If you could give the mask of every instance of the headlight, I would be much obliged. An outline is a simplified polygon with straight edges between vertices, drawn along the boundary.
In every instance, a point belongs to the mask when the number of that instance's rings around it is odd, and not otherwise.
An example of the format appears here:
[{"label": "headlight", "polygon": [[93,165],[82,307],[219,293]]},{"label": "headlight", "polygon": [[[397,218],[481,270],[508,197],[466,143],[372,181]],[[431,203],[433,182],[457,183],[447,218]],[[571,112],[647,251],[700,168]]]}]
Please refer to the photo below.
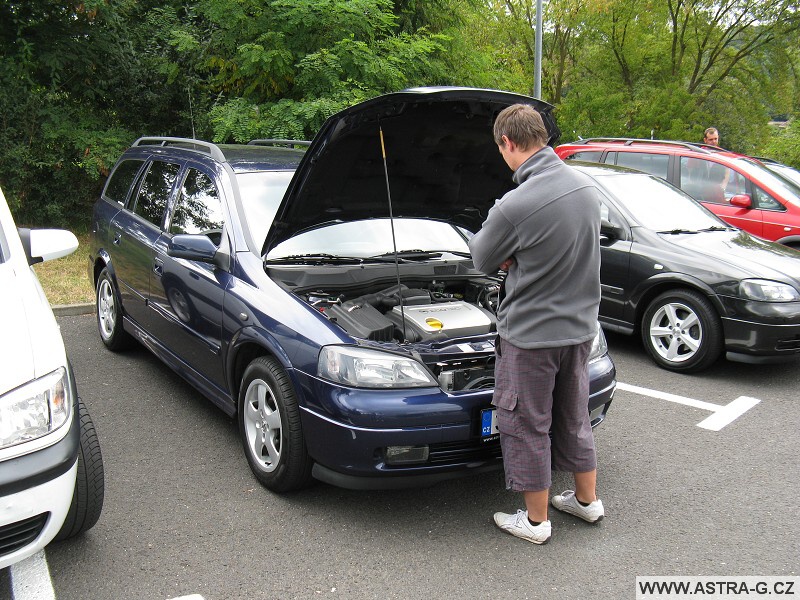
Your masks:
[{"label": "headlight", "polygon": [[327,346],[322,348],[318,361],[318,376],[336,383],[354,387],[367,388],[395,388],[438,387],[438,383],[424,366],[414,359],[381,351],[351,346]]},{"label": "headlight", "polygon": [[739,289],[740,295],[744,298],[760,301],[781,302],[788,302],[800,300],[800,295],[795,288],[787,284],[773,281],[758,279],[747,279],[740,282]]},{"label": "headlight", "polygon": [[68,419],[72,404],[71,392],[67,372],[63,367],[55,371],[20,387],[0,397],[0,449],[8,447],[41,437],[61,427]]},{"label": "headlight", "polygon": [[601,327],[598,322],[598,327],[597,334],[593,340],[588,362],[592,362],[600,358],[607,353],[608,348],[607,346],[607,342]]}]

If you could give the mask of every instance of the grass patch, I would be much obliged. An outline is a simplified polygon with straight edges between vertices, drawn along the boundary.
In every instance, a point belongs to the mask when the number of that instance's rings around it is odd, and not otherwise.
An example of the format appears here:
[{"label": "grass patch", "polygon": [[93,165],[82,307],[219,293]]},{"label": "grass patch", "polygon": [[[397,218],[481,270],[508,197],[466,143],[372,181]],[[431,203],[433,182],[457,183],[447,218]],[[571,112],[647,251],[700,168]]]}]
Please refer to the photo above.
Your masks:
[{"label": "grass patch", "polygon": [[33,267],[51,305],[61,305],[94,302],[94,291],[87,274],[88,263],[87,252],[89,245],[89,233],[77,236],[80,243],[78,249],[66,257],[37,264]]}]

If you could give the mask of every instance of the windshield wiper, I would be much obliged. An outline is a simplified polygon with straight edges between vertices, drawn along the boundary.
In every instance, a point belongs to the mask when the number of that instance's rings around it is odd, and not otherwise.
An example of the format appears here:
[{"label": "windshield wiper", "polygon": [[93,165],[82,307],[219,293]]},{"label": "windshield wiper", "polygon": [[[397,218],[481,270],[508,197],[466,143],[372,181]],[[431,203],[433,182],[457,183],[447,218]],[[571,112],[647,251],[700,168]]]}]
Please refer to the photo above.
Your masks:
[{"label": "windshield wiper", "polygon": [[264,260],[265,264],[300,264],[311,265],[334,264],[354,264],[377,263],[390,263],[395,261],[393,259],[380,257],[364,257],[344,256],[321,253],[309,253],[311,254],[292,255]]},{"label": "windshield wiper", "polygon": [[[471,258],[471,253],[452,250],[427,250],[415,249],[413,250],[403,250],[396,253],[399,258],[410,260],[426,260],[439,258],[445,253],[467,258]],[[390,252],[377,256],[373,258],[393,257],[396,254],[393,252]]]},{"label": "windshield wiper", "polygon": [[695,230],[682,229],[678,228],[677,229],[667,230],[657,232],[660,234],[668,234],[672,235],[685,234],[695,234],[699,231]]},{"label": "windshield wiper", "polygon": [[728,231],[732,230],[732,228],[726,226],[717,225],[713,226],[710,226],[710,227],[699,230],[704,232],[709,231]]}]

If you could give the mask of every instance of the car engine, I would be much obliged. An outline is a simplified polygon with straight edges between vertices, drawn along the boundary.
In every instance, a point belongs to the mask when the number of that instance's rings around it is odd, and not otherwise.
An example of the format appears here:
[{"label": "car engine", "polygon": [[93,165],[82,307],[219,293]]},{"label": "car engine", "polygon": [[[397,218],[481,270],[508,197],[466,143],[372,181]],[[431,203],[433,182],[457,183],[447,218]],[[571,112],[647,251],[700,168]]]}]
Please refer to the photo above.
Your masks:
[{"label": "car engine", "polygon": [[496,331],[496,311],[499,293],[499,282],[492,279],[464,281],[455,287],[434,281],[425,288],[410,288],[405,285],[395,286],[373,293],[365,294],[349,299],[338,296],[308,294],[305,299],[351,335],[358,338],[382,342],[428,342],[483,335]]}]

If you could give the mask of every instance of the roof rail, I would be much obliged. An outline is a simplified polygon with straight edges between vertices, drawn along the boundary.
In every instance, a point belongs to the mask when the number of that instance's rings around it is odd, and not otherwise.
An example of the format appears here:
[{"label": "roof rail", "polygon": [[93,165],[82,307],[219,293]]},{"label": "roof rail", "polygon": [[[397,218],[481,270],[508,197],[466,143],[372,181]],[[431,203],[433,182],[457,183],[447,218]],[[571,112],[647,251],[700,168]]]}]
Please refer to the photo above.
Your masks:
[{"label": "roof rail", "polygon": [[723,149],[718,147],[700,143],[692,143],[679,141],[647,139],[627,138],[585,138],[572,143],[577,144],[585,144],[597,142],[619,142],[629,146],[636,144],[667,145],[679,146],[705,153],[712,154],[711,148],[717,151],[723,151]]},{"label": "roof rail", "polygon": [[221,149],[214,143],[188,138],[149,136],[147,137],[141,137],[132,144],[133,147],[146,146],[162,146],[160,147],[172,146],[204,153],[221,162],[226,162],[226,159]]},{"label": "roof rail", "polygon": [[273,146],[310,146],[311,142],[306,140],[278,139],[255,139],[248,142],[248,145]]}]

